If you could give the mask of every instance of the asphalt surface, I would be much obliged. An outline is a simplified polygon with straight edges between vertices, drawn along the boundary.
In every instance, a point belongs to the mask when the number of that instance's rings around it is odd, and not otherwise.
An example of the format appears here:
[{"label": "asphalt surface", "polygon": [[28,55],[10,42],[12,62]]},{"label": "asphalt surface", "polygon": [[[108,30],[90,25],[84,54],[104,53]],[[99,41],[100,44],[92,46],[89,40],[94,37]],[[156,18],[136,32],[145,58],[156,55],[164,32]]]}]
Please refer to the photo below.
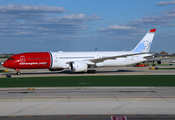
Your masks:
[{"label": "asphalt surface", "polygon": [[[95,116],[91,115],[87,116],[73,116],[69,115],[71,116],[33,116],[35,117],[28,116],[24,116],[10,117],[6,118],[4,117],[0,118],[0,120],[36,120],[34,119],[41,120],[59,120],[57,119],[62,120],[111,120],[111,116],[97,116],[99,115]],[[127,118],[127,120],[174,120],[175,118],[174,116],[153,116],[155,115],[151,116],[128,116],[130,115],[126,116]]]},{"label": "asphalt surface", "polygon": [[[0,120],[3,119],[15,120],[17,119],[21,120],[26,119],[57,119],[64,120],[69,119],[76,120],[85,119],[98,120],[100,119],[109,120],[111,115],[124,115],[128,117],[128,120],[145,120],[149,119],[156,120],[158,119],[163,120],[175,120],[175,88],[173,87],[166,88],[166,87],[161,88],[159,87],[93,87],[76,87],[70,88],[34,88],[34,90],[28,90],[28,88],[0,88]],[[55,72],[51,72],[47,70],[21,70],[21,75],[16,75],[14,70],[10,70],[10,72],[6,73],[0,73],[0,77],[6,77],[7,73],[13,77],[22,77],[45,76],[61,76],[102,75],[161,75],[159,74],[168,75],[175,75],[175,70],[150,70],[151,65],[150,67],[123,67],[97,68],[97,74],[90,74],[86,73],[82,74],[77,74],[69,72],[69,70]],[[156,66],[159,67],[170,67],[175,67],[175,66]],[[1,64],[0,69],[6,69]]]},{"label": "asphalt surface", "polygon": [[146,115],[174,115],[175,111],[175,87],[132,87],[70,87],[64,88],[36,88],[33,90],[27,90],[27,88],[0,88],[0,116],[19,116],[48,115],[108,115],[123,114]]},{"label": "asphalt surface", "polygon": [[20,70],[21,74],[17,76],[15,70],[11,69],[4,68],[1,64],[0,66],[0,70],[9,70],[9,72],[0,72],[0,78],[2,77],[6,77],[6,75],[11,75],[13,77],[29,77],[46,76],[78,76],[91,75],[89,76],[96,75],[174,75],[175,73],[175,69],[169,70],[161,70],[157,69],[153,70],[149,69],[152,67],[165,68],[175,68],[175,66],[158,66],[140,67],[112,67],[96,68],[97,72],[96,74],[88,73],[87,72],[79,74],[71,72],[67,69],[60,71],[50,71],[46,69],[34,69]]}]

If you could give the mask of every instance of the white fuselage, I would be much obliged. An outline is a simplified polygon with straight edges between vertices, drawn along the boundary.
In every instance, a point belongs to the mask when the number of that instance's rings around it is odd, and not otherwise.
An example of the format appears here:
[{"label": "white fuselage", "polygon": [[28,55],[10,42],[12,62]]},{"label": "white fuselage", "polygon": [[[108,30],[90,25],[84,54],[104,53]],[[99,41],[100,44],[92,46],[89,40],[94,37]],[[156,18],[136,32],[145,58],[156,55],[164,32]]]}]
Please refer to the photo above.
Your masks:
[{"label": "white fuselage", "polygon": [[82,61],[88,64],[90,64],[94,65],[94,64],[98,67],[120,66],[124,66],[133,64],[145,61],[147,60],[147,59],[143,57],[152,56],[152,54],[145,54],[129,56],[125,57],[121,57],[114,59],[109,59],[102,62],[96,63],[96,64],[88,60],[101,58],[108,57],[124,55],[133,54],[136,52],[121,52],[123,51],[115,52],[101,52],[95,51],[97,52],[51,52],[52,58],[52,63],[51,68],[55,69],[56,68],[69,68],[69,64],[67,64],[67,62],[78,61]]}]

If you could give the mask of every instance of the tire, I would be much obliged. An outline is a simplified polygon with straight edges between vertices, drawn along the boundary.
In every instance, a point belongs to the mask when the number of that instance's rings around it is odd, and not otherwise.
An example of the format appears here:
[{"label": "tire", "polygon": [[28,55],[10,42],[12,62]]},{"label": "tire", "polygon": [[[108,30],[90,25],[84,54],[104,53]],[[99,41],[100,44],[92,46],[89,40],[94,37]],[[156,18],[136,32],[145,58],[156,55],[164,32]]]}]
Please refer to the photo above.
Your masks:
[{"label": "tire", "polygon": [[20,75],[20,72],[15,73],[18,75]]},{"label": "tire", "polygon": [[96,73],[96,70],[88,70],[87,73]]},{"label": "tire", "polygon": [[7,78],[11,78],[11,75],[7,74],[6,76]]},{"label": "tire", "polygon": [[92,73],[96,73],[96,70],[93,70]]}]

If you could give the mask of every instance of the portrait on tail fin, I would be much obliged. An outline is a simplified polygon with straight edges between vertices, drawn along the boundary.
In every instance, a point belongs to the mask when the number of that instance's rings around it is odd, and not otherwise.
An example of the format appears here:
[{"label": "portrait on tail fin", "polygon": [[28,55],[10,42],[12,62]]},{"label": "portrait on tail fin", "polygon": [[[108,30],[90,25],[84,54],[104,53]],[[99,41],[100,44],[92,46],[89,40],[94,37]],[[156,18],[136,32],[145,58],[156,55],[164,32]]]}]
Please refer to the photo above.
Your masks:
[{"label": "portrait on tail fin", "polygon": [[148,31],[148,32],[138,44],[132,51],[133,52],[149,52],[149,51],[151,47],[151,46],[154,36],[156,29],[152,29]]}]

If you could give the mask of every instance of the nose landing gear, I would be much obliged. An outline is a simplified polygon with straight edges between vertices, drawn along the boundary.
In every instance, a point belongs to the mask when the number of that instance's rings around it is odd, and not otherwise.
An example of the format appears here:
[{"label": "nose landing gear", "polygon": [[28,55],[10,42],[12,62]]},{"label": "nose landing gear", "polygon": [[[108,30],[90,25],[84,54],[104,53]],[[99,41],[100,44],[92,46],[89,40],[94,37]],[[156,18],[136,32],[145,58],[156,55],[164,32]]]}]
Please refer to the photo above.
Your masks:
[{"label": "nose landing gear", "polygon": [[15,74],[20,75],[20,70],[19,69],[15,69],[15,70],[17,73]]}]

